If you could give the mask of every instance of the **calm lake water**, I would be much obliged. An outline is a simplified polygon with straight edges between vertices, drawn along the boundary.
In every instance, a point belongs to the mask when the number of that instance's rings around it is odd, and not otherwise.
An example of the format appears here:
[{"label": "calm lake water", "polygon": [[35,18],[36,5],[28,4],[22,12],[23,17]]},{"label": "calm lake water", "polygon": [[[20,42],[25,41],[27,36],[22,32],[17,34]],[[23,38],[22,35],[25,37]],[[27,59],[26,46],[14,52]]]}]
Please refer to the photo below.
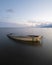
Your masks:
[{"label": "calm lake water", "polygon": [[[52,65],[52,28],[0,28],[0,63],[2,63],[4,65],[4,64],[11,65],[18,65],[20,64],[23,65],[21,64],[26,65]],[[42,46],[33,46],[20,44],[18,41],[18,43],[10,39],[6,36],[8,33],[14,33],[16,35],[28,35],[32,34],[35,35],[42,35],[43,37],[42,42]]]}]

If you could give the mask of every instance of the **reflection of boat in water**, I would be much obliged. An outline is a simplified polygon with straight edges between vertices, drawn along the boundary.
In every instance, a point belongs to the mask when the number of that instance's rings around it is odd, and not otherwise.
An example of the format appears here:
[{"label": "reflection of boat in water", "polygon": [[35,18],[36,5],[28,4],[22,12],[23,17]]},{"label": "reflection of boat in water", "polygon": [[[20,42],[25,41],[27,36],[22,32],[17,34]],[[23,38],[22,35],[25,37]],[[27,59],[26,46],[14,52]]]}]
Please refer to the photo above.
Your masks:
[{"label": "reflection of boat in water", "polygon": [[41,44],[41,42],[42,36],[37,35],[33,35],[21,36],[16,36],[11,33],[7,35],[10,39],[21,42],[28,44],[31,44],[36,45],[34,44],[38,45],[36,44]]}]

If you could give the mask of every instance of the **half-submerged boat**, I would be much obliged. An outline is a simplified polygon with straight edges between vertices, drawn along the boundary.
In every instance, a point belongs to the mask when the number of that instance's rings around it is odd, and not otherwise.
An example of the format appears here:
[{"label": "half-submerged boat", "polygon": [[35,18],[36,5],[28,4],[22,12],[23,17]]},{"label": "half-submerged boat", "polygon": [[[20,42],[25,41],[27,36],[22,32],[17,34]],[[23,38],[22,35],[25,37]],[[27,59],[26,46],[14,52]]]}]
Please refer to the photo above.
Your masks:
[{"label": "half-submerged boat", "polygon": [[36,45],[41,43],[42,36],[38,35],[33,35],[21,36],[16,36],[11,33],[6,35],[8,36],[8,37],[13,40],[21,42],[28,44],[32,44],[35,45],[36,43]]}]

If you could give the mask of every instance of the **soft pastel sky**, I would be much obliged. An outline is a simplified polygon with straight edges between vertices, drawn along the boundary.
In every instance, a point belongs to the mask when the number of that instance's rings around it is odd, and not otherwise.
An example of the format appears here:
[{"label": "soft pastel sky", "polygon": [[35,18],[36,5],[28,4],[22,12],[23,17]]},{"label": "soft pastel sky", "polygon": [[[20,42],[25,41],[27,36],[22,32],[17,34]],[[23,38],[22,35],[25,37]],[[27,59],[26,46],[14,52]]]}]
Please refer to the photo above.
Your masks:
[{"label": "soft pastel sky", "polygon": [[49,21],[47,22],[52,22],[52,0],[0,0],[0,22],[4,22],[17,23],[22,24],[31,25],[32,20],[34,22],[32,23],[37,22],[43,23]]}]

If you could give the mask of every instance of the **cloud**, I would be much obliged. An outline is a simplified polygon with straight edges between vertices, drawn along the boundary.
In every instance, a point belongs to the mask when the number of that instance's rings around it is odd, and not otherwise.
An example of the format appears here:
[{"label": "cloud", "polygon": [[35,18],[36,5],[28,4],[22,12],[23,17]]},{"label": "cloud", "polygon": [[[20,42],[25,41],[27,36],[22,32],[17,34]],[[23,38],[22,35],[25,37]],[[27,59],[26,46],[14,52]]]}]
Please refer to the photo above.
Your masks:
[{"label": "cloud", "polygon": [[30,26],[31,27],[36,27],[40,28],[45,27],[43,28],[48,27],[52,27],[52,22],[45,22],[41,21],[43,22],[32,21],[28,21],[27,23],[26,21],[26,25]]},{"label": "cloud", "polygon": [[27,21],[23,22],[18,22],[18,24],[23,25],[30,27],[45,27],[52,26],[52,22],[45,22],[41,21],[43,22],[31,21]]},{"label": "cloud", "polygon": [[5,21],[3,19],[1,20],[0,21],[0,27],[28,27],[41,28],[49,28],[47,27],[52,28],[52,22],[42,22],[44,21],[40,22],[32,21],[28,21],[16,22],[12,22],[14,21],[10,22],[9,23],[9,19],[8,21],[6,20],[5,19],[6,22],[2,22],[2,20]]},{"label": "cloud", "polygon": [[15,11],[12,9],[7,9],[6,12],[13,13]]}]

